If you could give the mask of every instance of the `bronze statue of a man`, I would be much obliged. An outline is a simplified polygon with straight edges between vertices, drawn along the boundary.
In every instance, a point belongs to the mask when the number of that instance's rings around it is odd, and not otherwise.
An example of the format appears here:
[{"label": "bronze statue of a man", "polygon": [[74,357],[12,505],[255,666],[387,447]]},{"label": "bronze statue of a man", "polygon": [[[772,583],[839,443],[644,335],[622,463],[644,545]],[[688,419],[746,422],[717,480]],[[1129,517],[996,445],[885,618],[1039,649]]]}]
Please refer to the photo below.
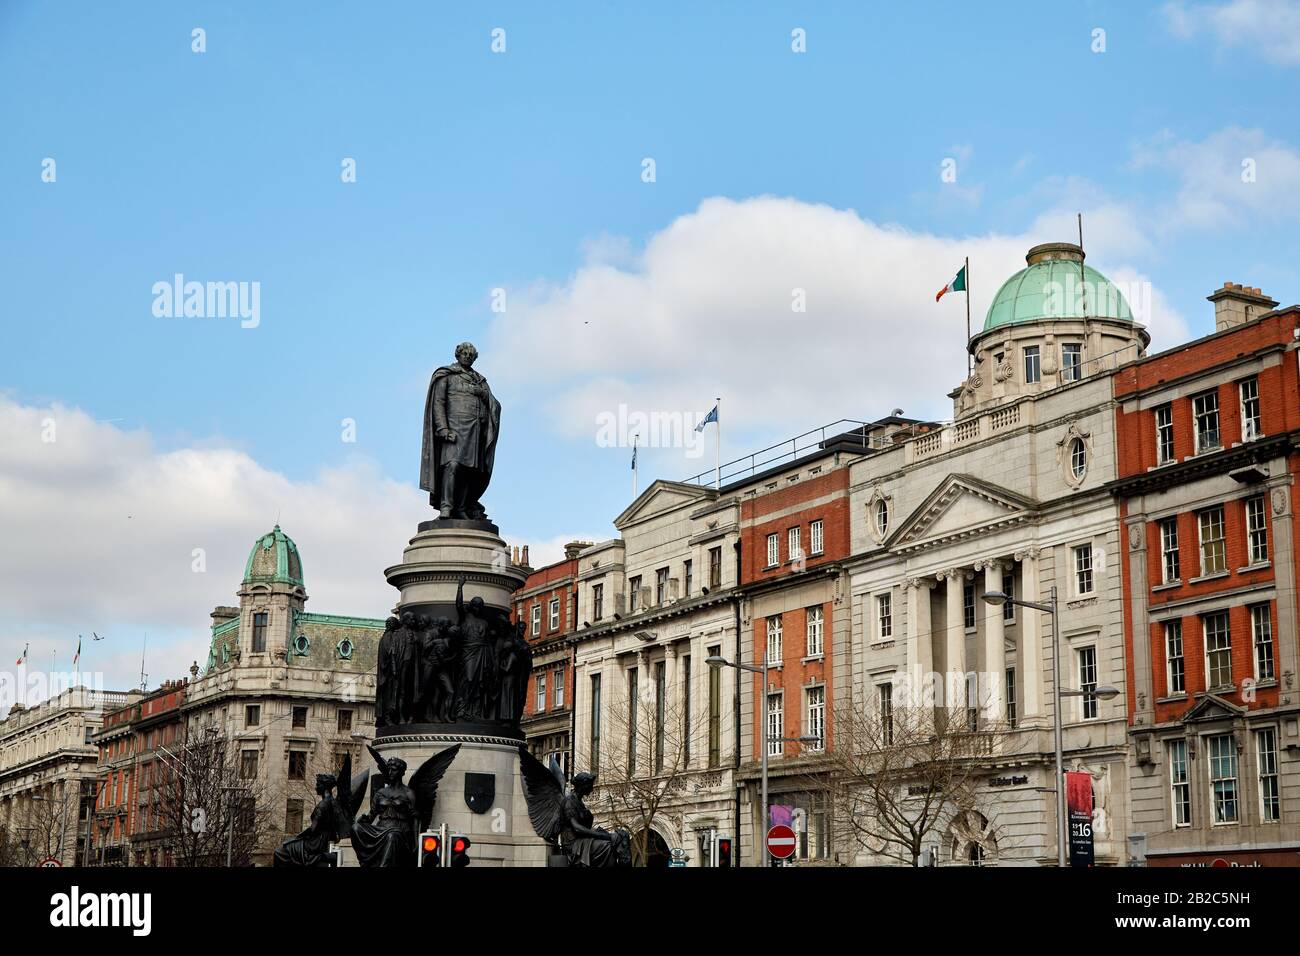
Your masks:
[{"label": "bronze statue of a man", "polygon": [[500,404],[492,395],[486,378],[471,368],[479,354],[471,343],[463,342],[455,350],[456,363],[436,369],[431,378],[425,407],[420,487],[430,493],[430,504],[439,508],[439,518],[486,519],[480,500],[490,481],[500,420]]}]

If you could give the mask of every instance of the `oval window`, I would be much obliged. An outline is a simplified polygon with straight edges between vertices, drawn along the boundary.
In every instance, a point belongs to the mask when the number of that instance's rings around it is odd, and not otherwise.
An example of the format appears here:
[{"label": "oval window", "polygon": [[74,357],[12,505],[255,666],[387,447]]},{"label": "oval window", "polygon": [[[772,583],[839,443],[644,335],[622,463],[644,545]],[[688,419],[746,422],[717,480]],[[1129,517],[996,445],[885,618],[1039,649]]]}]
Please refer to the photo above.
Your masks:
[{"label": "oval window", "polygon": [[1087,452],[1085,442],[1080,438],[1075,438],[1071,444],[1070,466],[1073,476],[1077,479],[1083,478],[1087,468]]}]

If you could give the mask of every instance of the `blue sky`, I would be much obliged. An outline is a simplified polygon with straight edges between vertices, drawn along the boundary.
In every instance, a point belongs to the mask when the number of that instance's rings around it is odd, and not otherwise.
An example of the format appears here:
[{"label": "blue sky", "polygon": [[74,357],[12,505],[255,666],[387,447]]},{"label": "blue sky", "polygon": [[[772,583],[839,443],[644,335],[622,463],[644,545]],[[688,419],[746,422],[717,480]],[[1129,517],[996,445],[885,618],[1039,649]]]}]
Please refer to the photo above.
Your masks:
[{"label": "blue sky", "polygon": [[[1150,285],[1157,348],[1211,329],[1207,294],[1227,279],[1260,286],[1286,304],[1300,299],[1296,233],[1300,14],[1285,2],[996,4],[975,12],[969,3],[358,4],[42,3],[11,0],[0,8],[0,196],[4,347],[0,351],[0,393],[15,421],[78,409],[113,456],[147,438],[141,456],[224,450],[244,455],[278,488],[227,522],[233,537],[189,620],[66,592],[95,613],[53,620],[32,607],[0,620],[0,648],[91,629],[154,630],[190,647],[212,603],[231,601],[247,542],[295,506],[294,488],[328,488],[333,470],[413,484],[427,377],[461,339],[474,339],[506,413],[489,509],[507,537],[546,550],[570,535],[606,535],[630,496],[627,449],[599,447],[590,413],[619,404],[702,414],[724,395],[724,458],[838,418],[873,419],[895,407],[940,418],[963,367],[961,306],[931,298],[970,254],[977,312],[1030,243],[1071,238],[1073,212],[1084,212],[1090,263]],[[151,286],[178,272],[193,280],[261,282],[261,325],[153,316]],[[825,270],[808,282],[809,300],[832,304],[770,329],[765,300],[740,309],[750,282],[799,255]],[[712,466],[712,439],[702,460],[673,447],[644,449],[641,478],[680,478]],[[883,287],[897,271],[878,268],[892,254],[908,260],[900,306]],[[819,355],[856,354],[855,375],[821,375]],[[897,340],[937,321],[925,355],[902,354]],[[770,407],[753,384],[767,376],[799,382]],[[314,512],[293,516],[311,574]],[[119,515],[96,515],[89,501],[84,534],[110,535]],[[318,609],[382,614],[382,592],[359,609],[324,596]],[[369,571],[321,555],[337,581]],[[713,259],[735,254],[744,246],[731,286]],[[1258,158],[1258,181],[1241,186],[1240,159]],[[507,290],[507,314],[490,311],[492,288]],[[943,159],[956,159],[958,182],[940,182]],[[343,418],[357,421],[357,442],[339,441]],[[356,160],[357,183],[340,182],[341,161]],[[206,53],[191,52],[193,28],[206,30]],[[791,30],[805,30],[807,53],[792,52]],[[505,29],[506,52],[492,53],[492,29]],[[50,537],[55,518],[19,530]],[[41,181],[44,158],[56,160],[56,182]],[[641,180],[645,157],[655,160],[655,182]]]}]

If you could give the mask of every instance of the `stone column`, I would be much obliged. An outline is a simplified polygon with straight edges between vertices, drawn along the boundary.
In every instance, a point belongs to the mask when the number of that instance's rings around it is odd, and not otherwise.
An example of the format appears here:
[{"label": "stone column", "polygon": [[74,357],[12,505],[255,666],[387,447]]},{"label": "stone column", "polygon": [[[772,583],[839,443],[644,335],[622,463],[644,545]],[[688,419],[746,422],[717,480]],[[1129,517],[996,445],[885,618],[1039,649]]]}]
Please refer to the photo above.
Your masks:
[{"label": "stone column", "polygon": [[[1019,659],[1022,675],[1024,701],[1018,721],[1021,726],[1040,724],[1045,717],[1044,701],[1043,645],[1042,628],[1043,612],[1023,607],[1018,630],[1020,638]],[[1039,587],[1038,568],[1038,549],[1030,548],[1015,553],[1014,559],[1021,564],[1022,599],[1037,602],[1044,601]]]},{"label": "stone column", "polygon": [[682,724],[681,695],[677,680],[677,648],[675,643],[670,642],[665,645],[665,688],[666,698],[664,703],[665,727],[665,762],[668,767],[679,766]]},{"label": "stone column", "polygon": [[[992,724],[1001,724],[1006,718],[1005,681],[1006,664],[1004,634],[1004,610],[1002,606],[980,601],[984,608],[984,668],[986,675],[980,683],[980,705],[984,718]],[[996,559],[982,563],[985,578],[984,591],[1001,590],[1003,570],[1007,567],[1002,561]]]},{"label": "stone column", "polygon": [[907,667],[912,697],[911,705],[930,707],[934,704],[933,678],[934,668],[933,636],[931,616],[931,592],[937,582],[932,578],[910,578],[906,581],[908,624]]},{"label": "stone column", "polygon": [[947,675],[945,705],[951,711],[958,711],[967,707],[966,688],[966,676],[965,633],[963,607],[963,592],[968,573],[965,569],[953,569],[943,573],[946,580],[946,614],[945,625],[946,649],[945,668]]}]

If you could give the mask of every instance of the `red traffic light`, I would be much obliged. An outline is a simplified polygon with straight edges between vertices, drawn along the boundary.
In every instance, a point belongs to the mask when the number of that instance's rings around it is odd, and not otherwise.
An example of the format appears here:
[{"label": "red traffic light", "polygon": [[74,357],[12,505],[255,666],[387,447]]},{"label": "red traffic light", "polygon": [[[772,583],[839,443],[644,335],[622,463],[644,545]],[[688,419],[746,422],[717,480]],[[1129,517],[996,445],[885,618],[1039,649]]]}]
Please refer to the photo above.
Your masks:
[{"label": "red traffic light", "polygon": [[442,863],[442,840],[440,834],[436,832],[425,832],[420,835],[419,842],[419,867],[440,867]]},{"label": "red traffic light", "polygon": [[719,837],[717,840],[717,864],[719,867],[728,868],[732,866],[732,856],[733,842],[730,837]]},{"label": "red traffic light", "polygon": [[438,849],[439,843],[439,839],[436,835],[428,834],[424,836],[422,846],[423,851],[427,853],[434,852]]},{"label": "red traffic light", "polygon": [[452,851],[455,853],[463,853],[468,849],[469,845],[468,839],[461,837],[457,837],[452,844]]},{"label": "red traffic light", "polygon": [[452,834],[450,838],[450,867],[462,867],[467,866],[471,863],[468,851],[471,845],[470,837],[460,834]]}]

